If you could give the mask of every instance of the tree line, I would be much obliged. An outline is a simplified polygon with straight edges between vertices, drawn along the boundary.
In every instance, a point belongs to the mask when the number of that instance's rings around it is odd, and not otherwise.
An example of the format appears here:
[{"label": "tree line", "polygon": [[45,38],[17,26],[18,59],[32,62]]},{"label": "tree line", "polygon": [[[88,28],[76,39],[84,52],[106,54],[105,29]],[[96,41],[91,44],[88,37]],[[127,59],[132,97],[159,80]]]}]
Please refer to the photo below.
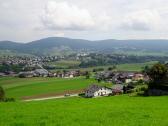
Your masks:
[{"label": "tree line", "polygon": [[168,60],[168,57],[164,56],[143,56],[127,55],[111,54],[92,54],[88,55],[88,56],[81,59],[81,63],[80,63],[79,67],[85,67],[83,68],[88,67],[99,66],[110,65],[114,65],[128,63],[142,63],[151,61],[155,61],[164,62]]}]

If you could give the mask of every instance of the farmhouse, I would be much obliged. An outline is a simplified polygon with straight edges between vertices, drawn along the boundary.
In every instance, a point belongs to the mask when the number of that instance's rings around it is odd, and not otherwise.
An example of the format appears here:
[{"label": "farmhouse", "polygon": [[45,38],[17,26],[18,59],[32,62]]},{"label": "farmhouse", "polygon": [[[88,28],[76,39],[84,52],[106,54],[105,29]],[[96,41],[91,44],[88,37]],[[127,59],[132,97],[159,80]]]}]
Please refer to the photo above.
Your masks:
[{"label": "farmhouse", "polygon": [[34,72],[37,76],[46,77],[48,76],[49,72],[45,69],[36,69]]},{"label": "farmhouse", "polygon": [[85,97],[92,97],[103,96],[107,96],[111,94],[112,94],[112,89],[110,88],[105,87],[97,85],[91,85],[85,92]]},{"label": "farmhouse", "polygon": [[113,85],[112,88],[113,95],[116,95],[124,93],[123,92],[123,88],[125,87],[121,84],[115,84],[117,85]]},{"label": "farmhouse", "polygon": [[26,72],[21,72],[18,74],[20,78],[30,78],[34,76],[34,72],[33,71],[30,71]]},{"label": "farmhouse", "polygon": [[67,78],[72,78],[80,76],[80,71],[76,70],[78,71],[71,71],[61,72],[63,73],[59,72],[61,73],[56,73],[55,77],[56,75],[56,77]]},{"label": "farmhouse", "polygon": [[144,75],[142,74],[138,74],[138,73],[134,75],[133,80],[135,81],[144,80]]}]

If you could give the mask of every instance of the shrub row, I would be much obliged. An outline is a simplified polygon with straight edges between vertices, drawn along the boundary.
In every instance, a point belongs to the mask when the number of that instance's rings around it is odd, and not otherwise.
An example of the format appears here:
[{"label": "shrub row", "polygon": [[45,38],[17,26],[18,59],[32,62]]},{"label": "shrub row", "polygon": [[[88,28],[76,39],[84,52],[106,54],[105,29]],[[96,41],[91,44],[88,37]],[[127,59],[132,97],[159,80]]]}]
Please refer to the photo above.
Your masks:
[{"label": "shrub row", "polygon": [[15,102],[15,99],[13,98],[2,98],[4,99],[0,99],[0,102]]}]

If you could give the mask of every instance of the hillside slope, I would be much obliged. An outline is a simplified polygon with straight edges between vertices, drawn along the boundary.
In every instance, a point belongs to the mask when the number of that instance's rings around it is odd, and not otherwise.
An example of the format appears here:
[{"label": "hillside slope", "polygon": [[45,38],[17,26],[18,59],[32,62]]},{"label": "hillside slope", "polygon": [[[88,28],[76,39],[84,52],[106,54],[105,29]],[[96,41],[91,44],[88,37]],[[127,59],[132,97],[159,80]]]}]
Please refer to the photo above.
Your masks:
[{"label": "hillside slope", "polygon": [[120,52],[131,51],[152,52],[156,52],[154,53],[161,52],[168,52],[168,40],[116,40],[112,39],[106,40],[93,41],[78,39],[74,39],[59,37],[51,37],[47,38],[34,41],[24,44],[8,41],[1,41],[0,44],[0,50],[8,50],[20,53],[24,53],[38,55],[49,55],[53,53],[54,52],[56,52],[61,51],[59,52],[71,51],[69,52],[77,51],[85,49],[86,50],[98,51],[107,52]]}]

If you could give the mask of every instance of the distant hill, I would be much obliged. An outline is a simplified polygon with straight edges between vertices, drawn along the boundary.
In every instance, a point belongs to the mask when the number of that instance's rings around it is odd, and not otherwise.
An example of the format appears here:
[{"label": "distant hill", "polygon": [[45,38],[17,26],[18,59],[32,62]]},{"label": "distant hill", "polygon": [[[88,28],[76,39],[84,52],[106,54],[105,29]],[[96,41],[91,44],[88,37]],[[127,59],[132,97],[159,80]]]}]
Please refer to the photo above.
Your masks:
[{"label": "distant hill", "polygon": [[25,44],[8,41],[0,41],[0,51],[8,51],[18,53],[37,55],[52,55],[60,53],[66,53],[64,52],[70,53],[82,50],[99,51],[97,52],[112,53],[110,52],[119,53],[133,53],[139,51],[137,52],[144,53],[152,53],[150,54],[160,53],[167,54],[168,50],[168,40],[116,40],[112,39],[106,40],[93,41],[78,39],[74,39],[59,37],[50,37],[44,39],[33,41]]}]

